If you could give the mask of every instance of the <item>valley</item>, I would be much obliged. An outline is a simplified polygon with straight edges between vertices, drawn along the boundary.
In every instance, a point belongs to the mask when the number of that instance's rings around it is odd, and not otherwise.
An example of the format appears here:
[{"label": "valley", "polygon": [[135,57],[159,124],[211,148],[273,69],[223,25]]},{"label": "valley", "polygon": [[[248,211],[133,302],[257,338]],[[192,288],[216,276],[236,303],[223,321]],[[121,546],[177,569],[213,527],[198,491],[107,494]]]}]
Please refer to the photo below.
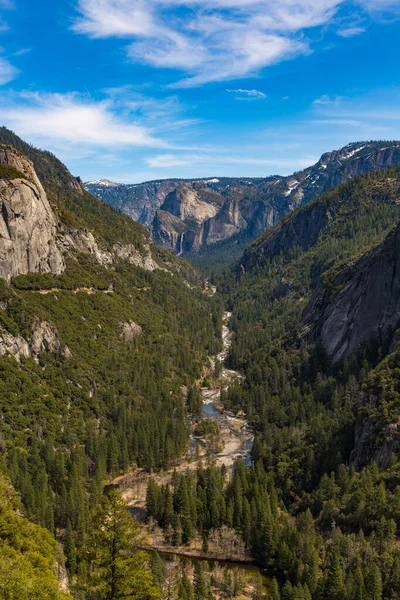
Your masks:
[{"label": "valley", "polygon": [[0,1],[0,600],[400,600],[400,134],[399,83],[400,0],[16,0]]},{"label": "valley", "polygon": [[194,421],[191,426],[191,434],[188,452],[182,459],[174,462],[170,470],[151,475],[142,470],[136,470],[113,480],[110,484],[121,490],[122,494],[128,505],[136,514],[143,516],[146,508],[146,495],[149,478],[159,485],[164,485],[170,482],[173,472],[181,472],[194,471],[210,462],[219,467],[223,466],[227,469],[228,477],[236,460],[243,460],[247,466],[251,466],[251,451],[254,435],[244,415],[234,415],[231,411],[226,411],[221,401],[221,389],[228,390],[230,386],[242,380],[242,376],[239,372],[225,368],[224,364],[230,348],[232,334],[229,327],[230,312],[225,312],[223,318],[222,340],[223,348],[219,354],[210,358],[210,367],[208,377],[214,370],[216,361],[220,361],[222,368],[215,387],[200,387],[199,391],[202,405],[200,420],[214,423],[218,426],[217,440],[211,436],[202,437],[196,434],[196,428],[199,422]]},{"label": "valley", "polygon": [[[99,587],[112,581],[133,598],[184,600],[232,599],[271,600],[397,600],[400,587],[399,525],[399,375],[400,275],[399,271],[400,167],[374,169],[389,158],[384,146],[371,142],[376,152],[364,154],[364,143],[345,151],[348,160],[367,161],[368,171],[352,178],[349,162],[342,172],[351,178],[290,211],[247,246],[241,256],[206,279],[184,258],[155,244],[143,226],[89,194],[54,156],[24,143],[11,132],[0,132],[0,176],[1,220],[0,285],[0,557],[12,573],[22,564],[24,572],[9,598],[19,600],[27,584],[44,600],[106,600]],[[201,190],[173,190],[165,208],[200,220],[216,218],[222,195],[215,189]],[[11,588],[0,560],[0,590]],[[118,551],[119,584],[112,578],[116,543]],[[323,159],[340,172],[336,155]],[[312,176],[302,172],[304,191]],[[3,536],[6,521],[11,523],[11,535]],[[35,569],[44,574],[45,593]],[[301,186],[286,182],[293,194]],[[207,180],[206,185],[219,186],[221,181]],[[396,143],[388,147],[393,159]]]}]

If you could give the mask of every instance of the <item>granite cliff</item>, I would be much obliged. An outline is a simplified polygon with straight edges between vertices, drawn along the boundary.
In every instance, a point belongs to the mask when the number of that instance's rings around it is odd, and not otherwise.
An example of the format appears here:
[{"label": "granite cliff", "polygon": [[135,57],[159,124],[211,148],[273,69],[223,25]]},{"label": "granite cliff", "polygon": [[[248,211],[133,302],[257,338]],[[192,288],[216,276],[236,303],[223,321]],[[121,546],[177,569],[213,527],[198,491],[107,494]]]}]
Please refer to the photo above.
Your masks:
[{"label": "granite cliff", "polygon": [[381,244],[363,256],[353,264],[346,266],[338,274],[336,268],[332,274],[328,271],[316,289],[304,313],[302,336],[309,340],[320,342],[334,363],[348,357],[362,346],[372,344],[382,348],[384,355],[388,352],[395,332],[400,323],[400,225],[398,225]]},{"label": "granite cliff", "polygon": [[[247,241],[254,239],[266,229],[297,208],[306,205],[322,193],[354,177],[373,171],[400,164],[400,142],[356,142],[348,145],[341,149],[323,154],[316,164],[287,177],[275,176],[255,179],[237,178],[216,178],[201,180],[165,180],[133,185],[121,185],[106,181],[89,182],[85,185],[92,193],[150,228],[157,244],[180,253],[192,253],[239,235]],[[176,218],[169,218],[163,213],[167,213]]]},{"label": "granite cliff", "polygon": [[65,268],[63,256],[56,243],[57,227],[57,221],[46,194],[36,174],[32,164],[28,159],[10,146],[0,145],[0,201],[1,205],[0,228],[0,278],[9,279],[14,276],[30,272],[49,273],[60,274]]}]

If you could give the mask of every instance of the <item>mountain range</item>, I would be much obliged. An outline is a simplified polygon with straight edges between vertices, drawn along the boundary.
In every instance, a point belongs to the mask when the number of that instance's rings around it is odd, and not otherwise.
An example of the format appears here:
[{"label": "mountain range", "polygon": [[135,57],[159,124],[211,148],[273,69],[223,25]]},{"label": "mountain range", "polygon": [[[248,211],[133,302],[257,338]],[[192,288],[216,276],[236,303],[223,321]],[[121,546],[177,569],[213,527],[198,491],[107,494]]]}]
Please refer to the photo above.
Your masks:
[{"label": "mountain range", "polygon": [[400,164],[400,142],[389,142],[360,142],[348,144],[344,148],[323,154],[316,164],[289,176],[272,176],[264,178],[214,178],[198,180],[168,179],[133,185],[118,184],[105,180],[85,183],[86,189],[96,196],[149,228],[156,243],[179,254],[189,254],[212,248],[216,244],[231,240],[241,248],[288,213],[308,203],[325,191],[361,174]]}]

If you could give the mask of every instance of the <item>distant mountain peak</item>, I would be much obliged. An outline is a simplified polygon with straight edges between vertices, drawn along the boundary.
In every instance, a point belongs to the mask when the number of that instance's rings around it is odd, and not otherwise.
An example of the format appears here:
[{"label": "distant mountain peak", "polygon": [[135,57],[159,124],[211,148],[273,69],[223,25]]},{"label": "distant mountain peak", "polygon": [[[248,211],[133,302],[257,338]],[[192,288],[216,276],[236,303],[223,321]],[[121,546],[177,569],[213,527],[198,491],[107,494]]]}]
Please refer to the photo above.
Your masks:
[{"label": "distant mountain peak", "polygon": [[85,182],[85,186],[89,185],[94,186],[99,186],[111,188],[114,187],[118,187],[121,185],[120,184],[104,178],[92,181]]}]

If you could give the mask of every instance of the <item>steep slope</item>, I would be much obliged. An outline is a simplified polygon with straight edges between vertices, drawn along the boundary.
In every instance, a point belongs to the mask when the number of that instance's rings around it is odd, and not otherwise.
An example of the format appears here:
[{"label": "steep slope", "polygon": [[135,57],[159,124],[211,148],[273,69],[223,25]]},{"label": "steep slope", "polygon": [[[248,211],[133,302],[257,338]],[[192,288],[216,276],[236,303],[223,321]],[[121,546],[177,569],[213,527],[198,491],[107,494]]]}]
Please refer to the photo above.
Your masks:
[{"label": "steep slope", "polygon": [[[260,179],[218,178],[206,180],[186,181],[169,180],[145,183],[134,186],[116,186],[106,182],[93,182],[86,184],[88,189],[120,210],[150,227],[158,244],[178,252],[192,253],[229,239],[242,235],[246,241],[253,239],[293,210],[310,202],[323,192],[362,174],[397,165],[400,161],[400,142],[358,142],[350,144],[339,150],[325,153],[315,165],[287,177],[274,176]],[[194,221],[183,213],[181,217],[173,210],[171,214],[180,218],[184,225],[184,240],[177,241],[182,232],[174,220],[163,223],[155,213],[160,208],[165,212],[170,212],[169,206],[178,188],[178,195],[184,188],[189,203],[190,189],[202,208]],[[217,202],[211,202],[211,206],[217,206],[217,211],[204,210],[202,196],[206,196],[211,191],[220,195]]]},{"label": "steep slope", "polygon": [[179,184],[178,180],[155,181],[137,185],[127,185],[114,183],[107,180],[100,180],[85,183],[86,189],[92,194],[143,225],[150,226],[155,216],[156,210],[160,208],[168,194],[176,188]]},{"label": "steep slope", "polygon": [[[3,262],[0,283],[0,470],[8,476],[21,496],[25,515],[61,537],[68,526],[79,546],[87,529],[91,510],[97,504],[106,480],[135,466],[151,470],[167,466],[187,451],[190,434],[190,417],[183,393],[202,376],[209,356],[218,353],[220,346],[218,326],[221,309],[219,302],[203,293],[201,280],[189,263],[154,245],[146,229],[89,194],[58,160],[50,154],[30,147],[11,133],[2,134],[20,150],[8,146],[0,150],[9,158],[3,166],[4,186],[0,187],[0,201],[25,217],[24,226],[33,231],[47,223],[39,210],[28,210],[33,197],[20,191],[28,186],[47,209],[48,245],[39,246],[42,251],[52,250],[42,260],[19,262],[22,268],[14,269],[15,261]],[[21,235],[0,237],[0,253],[7,251],[20,258]],[[21,155],[21,149],[27,149],[31,160]],[[50,261],[62,257],[55,267]]]},{"label": "steep slope", "polygon": [[31,271],[61,273],[65,266],[62,255],[56,243],[56,220],[44,190],[31,164],[24,156],[8,146],[0,145],[0,199],[1,205],[0,228],[0,277],[8,278]]},{"label": "steep slope", "polygon": [[287,256],[299,251],[306,252],[315,246],[321,236],[328,235],[330,230],[341,228],[341,235],[351,235],[352,229],[356,224],[355,220],[366,215],[368,210],[381,208],[384,212],[387,205],[395,207],[399,204],[399,169],[393,169],[364,175],[323,194],[315,200],[309,203],[304,207],[283,218],[273,227],[267,231],[247,247],[240,262],[240,271],[251,271],[253,267],[280,255]]},{"label": "steep slope", "polygon": [[0,475],[0,593],[2,598],[17,599],[39,598],[43,600],[71,600],[72,596],[62,591],[61,586],[55,574],[66,572],[61,560],[61,553],[50,533],[37,525],[29,522],[22,514],[22,509],[20,499],[8,481]]},{"label": "steep slope", "polygon": [[304,327],[300,334],[308,340],[320,342],[334,362],[350,355],[363,345],[374,343],[375,347],[381,347],[385,355],[393,339],[393,335],[400,324],[400,224],[384,242],[349,266],[344,266],[343,270],[334,269],[332,273],[328,271],[314,293],[305,311],[303,319]]},{"label": "steep slope", "polygon": [[[271,420],[293,427],[292,410],[296,414],[299,401],[328,421],[320,444],[311,432],[319,421],[306,422],[319,463],[318,469],[329,468],[329,445],[336,446],[331,435],[342,436],[341,457],[357,451],[353,436],[365,398],[356,384],[357,392],[346,391],[346,385],[353,386],[349,376],[364,377],[395,346],[394,335],[400,321],[398,260],[400,207],[400,168],[396,168],[363,175],[327,192],[312,202],[283,219],[248,247],[235,269],[236,288],[228,279],[225,284],[233,314],[232,323],[235,334],[230,356],[232,367],[242,369],[246,376],[245,391],[227,400],[236,408],[243,407],[261,427]],[[332,419],[342,397],[344,402],[357,403],[347,415],[349,422],[340,434],[339,415]],[[376,452],[387,424],[374,434]],[[275,392],[285,389],[284,397],[276,398]],[[264,389],[265,397],[260,396],[260,389]]]},{"label": "steep slope", "polygon": [[[252,453],[254,464],[248,485],[239,466],[236,473],[240,482],[230,488],[232,502],[254,482],[253,474],[262,466],[266,472],[266,527],[261,535],[262,522],[250,516],[253,526],[246,530],[248,518],[240,508],[234,511],[252,546],[257,548],[272,568],[282,568],[293,586],[300,586],[304,596],[315,599],[335,597],[346,600],[373,594],[370,581],[378,582],[379,596],[395,600],[400,585],[394,571],[386,572],[385,561],[400,565],[400,556],[396,536],[400,510],[397,502],[400,440],[400,356],[396,329],[399,324],[400,168],[363,175],[327,192],[282,220],[248,248],[239,266],[219,279],[219,289],[226,295],[233,333],[229,367],[243,371],[243,383],[220,394],[225,407],[234,412],[244,410],[257,431]],[[282,511],[276,511],[275,491],[284,513],[290,515],[290,526],[282,525]],[[258,515],[254,499],[257,484],[248,500],[247,513]],[[292,595],[291,587],[286,583],[281,597]]]}]

